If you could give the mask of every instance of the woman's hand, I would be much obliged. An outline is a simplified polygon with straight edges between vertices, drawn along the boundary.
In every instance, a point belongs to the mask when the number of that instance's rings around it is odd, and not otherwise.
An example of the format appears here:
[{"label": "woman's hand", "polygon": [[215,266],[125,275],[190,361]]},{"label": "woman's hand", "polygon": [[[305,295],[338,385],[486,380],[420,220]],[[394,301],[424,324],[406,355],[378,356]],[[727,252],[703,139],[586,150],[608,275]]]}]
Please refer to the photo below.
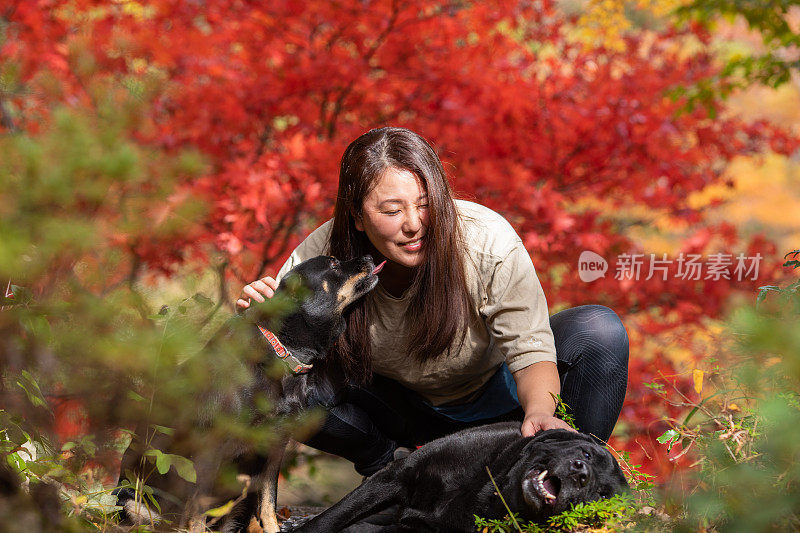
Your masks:
[{"label": "woman's hand", "polygon": [[530,413],[526,415],[522,423],[521,432],[523,437],[533,436],[536,433],[542,430],[555,429],[566,429],[572,431],[577,431],[561,419],[549,414]]},{"label": "woman's hand", "polygon": [[559,377],[556,364],[548,361],[543,361],[531,365],[513,373],[517,386],[519,400],[526,414],[521,429],[522,437],[532,436],[540,430],[553,429],[562,429],[575,430],[563,421],[553,416],[556,406],[555,397],[560,391]]},{"label": "woman's hand", "polygon": [[242,311],[250,306],[250,300],[253,299],[259,302],[264,302],[266,298],[272,298],[278,286],[277,281],[273,278],[268,276],[251,283],[243,287],[242,292],[239,298],[236,302],[237,311]]}]

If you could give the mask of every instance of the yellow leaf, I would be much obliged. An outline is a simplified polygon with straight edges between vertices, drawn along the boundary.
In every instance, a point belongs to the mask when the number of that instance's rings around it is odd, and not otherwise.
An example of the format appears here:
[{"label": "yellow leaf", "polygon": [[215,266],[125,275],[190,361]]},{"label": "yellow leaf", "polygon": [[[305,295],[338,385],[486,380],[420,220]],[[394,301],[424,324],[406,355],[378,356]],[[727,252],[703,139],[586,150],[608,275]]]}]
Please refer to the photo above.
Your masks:
[{"label": "yellow leaf", "polygon": [[693,369],[693,378],[694,388],[697,393],[701,394],[703,387],[704,373],[705,372],[699,369]]},{"label": "yellow leaf", "polygon": [[204,514],[213,518],[224,516],[230,512],[234,506],[235,502],[234,500],[231,500],[219,507],[206,511]]},{"label": "yellow leaf", "polygon": [[727,407],[727,410],[735,412],[741,411],[738,405],[734,403],[729,403]]}]

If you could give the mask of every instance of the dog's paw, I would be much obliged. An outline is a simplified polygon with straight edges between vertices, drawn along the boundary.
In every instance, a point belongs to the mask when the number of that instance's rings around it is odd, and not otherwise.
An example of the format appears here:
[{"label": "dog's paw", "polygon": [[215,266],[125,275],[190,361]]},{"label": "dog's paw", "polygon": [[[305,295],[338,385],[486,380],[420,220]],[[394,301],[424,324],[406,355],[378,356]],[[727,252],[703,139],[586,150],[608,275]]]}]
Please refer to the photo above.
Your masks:
[{"label": "dog's paw", "polygon": [[281,524],[280,529],[280,533],[290,532],[295,530],[307,522],[311,519],[317,515],[310,515],[308,516],[294,516],[290,517]]}]

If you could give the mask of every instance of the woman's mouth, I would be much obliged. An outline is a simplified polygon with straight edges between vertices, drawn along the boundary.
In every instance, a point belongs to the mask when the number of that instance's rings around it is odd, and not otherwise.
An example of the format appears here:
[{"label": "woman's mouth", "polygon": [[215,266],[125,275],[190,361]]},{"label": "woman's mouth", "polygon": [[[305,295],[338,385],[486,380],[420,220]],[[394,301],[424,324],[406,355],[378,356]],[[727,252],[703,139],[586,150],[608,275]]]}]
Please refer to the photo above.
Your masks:
[{"label": "woman's mouth", "polygon": [[422,248],[423,244],[424,237],[420,237],[420,238],[398,245],[406,251],[414,252],[418,251]]}]

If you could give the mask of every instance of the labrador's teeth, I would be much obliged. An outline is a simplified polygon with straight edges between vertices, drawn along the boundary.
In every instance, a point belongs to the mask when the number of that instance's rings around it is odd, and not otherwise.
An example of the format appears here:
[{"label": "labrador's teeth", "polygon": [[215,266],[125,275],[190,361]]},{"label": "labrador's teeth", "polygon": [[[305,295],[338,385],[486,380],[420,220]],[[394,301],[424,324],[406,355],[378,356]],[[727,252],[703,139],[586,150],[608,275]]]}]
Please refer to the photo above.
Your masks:
[{"label": "labrador's teeth", "polygon": [[544,486],[544,480],[549,471],[543,470],[537,477],[537,485],[541,492],[547,500],[556,500],[557,497],[548,491]]}]

